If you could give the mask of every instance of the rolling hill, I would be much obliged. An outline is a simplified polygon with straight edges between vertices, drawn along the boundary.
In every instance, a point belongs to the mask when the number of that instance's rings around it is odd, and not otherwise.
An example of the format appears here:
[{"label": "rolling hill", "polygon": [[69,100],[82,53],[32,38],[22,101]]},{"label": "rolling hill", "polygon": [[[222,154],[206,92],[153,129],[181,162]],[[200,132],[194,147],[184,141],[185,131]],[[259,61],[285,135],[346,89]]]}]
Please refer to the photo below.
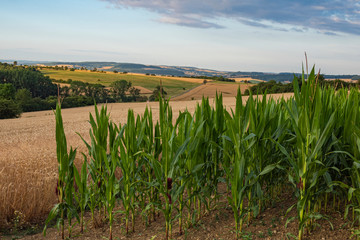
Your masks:
[{"label": "rolling hill", "polygon": [[[237,72],[222,71],[184,66],[149,65],[136,63],[103,62],[90,61],[78,62],[61,62],[39,61],[35,61],[17,60],[18,64],[28,65],[49,66],[65,66],[78,69],[85,68],[91,70],[95,68],[98,70],[107,71],[111,71],[126,72],[146,74],[152,75],[152,74],[164,76],[173,76],[186,77],[195,76],[193,77],[202,76],[223,76],[229,78],[247,78],[266,81],[273,80],[280,82],[292,82],[294,75],[300,76],[300,73],[294,73],[286,72],[278,73],[256,72],[251,72],[235,71]],[[324,74],[325,79],[347,79],[356,80],[360,79],[360,75],[330,75]],[[0,62],[13,63],[14,60],[0,60]]]}]

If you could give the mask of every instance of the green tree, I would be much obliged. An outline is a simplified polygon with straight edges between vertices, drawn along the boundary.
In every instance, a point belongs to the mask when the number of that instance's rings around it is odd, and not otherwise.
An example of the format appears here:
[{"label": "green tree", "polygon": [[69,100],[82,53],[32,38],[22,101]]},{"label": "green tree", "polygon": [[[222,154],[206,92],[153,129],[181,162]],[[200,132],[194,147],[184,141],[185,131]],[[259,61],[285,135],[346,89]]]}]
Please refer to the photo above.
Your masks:
[{"label": "green tree", "polygon": [[13,118],[19,117],[21,113],[21,109],[18,104],[17,104],[11,99],[6,99],[0,98],[0,119]]},{"label": "green tree", "polygon": [[33,108],[32,94],[31,93],[28,89],[20,89],[16,92],[15,99],[17,103],[21,108],[24,112],[27,112],[32,110]]},{"label": "green tree", "polygon": [[0,84],[0,98],[9,99],[13,99],[15,98],[15,94],[16,90],[14,86],[12,84],[8,83],[4,84]]},{"label": "green tree", "polygon": [[70,89],[72,93],[72,95],[79,96],[77,95],[85,94],[86,96],[86,83],[85,83],[81,81],[71,81],[70,85]]},{"label": "green tree", "polygon": [[162,96],[160,97],[165,98],[167,94],[167,93],[164,89],[164,88],[159,85],[153,90],[153,94],[150,96],[149,100],[152,101],[159,101],[159,96]]},{"label": "green tree", "polygon": [[57,85],[53,84],[49,77],[45,76],[39,71],[34,67],[26,67],[9,65],[1,64],[0,62],[0,83],[10,83],[14,86],[16,90],[24,88],[28,89],[32,93],[32,97],[48,98],[46,97],[57,94]]},{"label": "green tree", "polygon": [[66,86],[64,86],[60,88],[60,93],[61,97],[66,97],[70,96],[70,87]]},{"label": "green tree", "polygon": [[140,89],[133,87],[131,87],[129,91],[131,95],[132,101],[136,101],[136,100],[140,95]]},{"label": "green tree", "polygon": [[111,83],[110,87],[112,88],[111,92],[113,97],[118,101],[123,101],[123,103],[126,99],[126,91],[128,91],[132,84],[131,82],[127,82],[126,80],[118,80],[112,83]]}]

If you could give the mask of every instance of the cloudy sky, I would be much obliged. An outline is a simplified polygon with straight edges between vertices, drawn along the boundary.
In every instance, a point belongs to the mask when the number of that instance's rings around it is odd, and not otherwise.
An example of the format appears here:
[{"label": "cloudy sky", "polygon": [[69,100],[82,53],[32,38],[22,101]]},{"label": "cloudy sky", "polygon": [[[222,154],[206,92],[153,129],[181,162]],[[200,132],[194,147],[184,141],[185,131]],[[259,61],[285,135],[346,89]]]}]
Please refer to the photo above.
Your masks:
[{"label": "cloudy sky", "polygon": [[1,0],[0,17],[0,59],[67,61],[111,61],[166,65],[189,66],[232,71],[300,72],[305,50],[310,62],[327,74],[360,74],[360,0],[183,0],[31,0]]}]

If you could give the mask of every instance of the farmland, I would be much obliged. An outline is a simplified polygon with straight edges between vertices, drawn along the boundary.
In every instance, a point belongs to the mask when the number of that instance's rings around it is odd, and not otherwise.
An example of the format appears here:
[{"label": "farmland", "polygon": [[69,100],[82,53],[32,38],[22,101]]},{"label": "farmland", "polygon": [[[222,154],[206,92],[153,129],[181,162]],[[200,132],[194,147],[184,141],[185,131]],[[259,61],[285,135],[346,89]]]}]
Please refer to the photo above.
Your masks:
[{"label": "farmland", "polygon": [[[57,108],[55,116],[45,112],[34,130],[16,120],[3,123],[4,147],[14,145],[4,156],[3,163],[15,155],[11,168],[3,168],[1,213],[4,225],[37,220],[56,203],[55,208],[50,212],[47,224],[56,218],[60,227],[59,234],[51,228],[49,237],[91,236],[99,227],[104,230],[97,237],[141,239],[141,235],[151,238],[174,238],[187,239],[187,234],[207,234],[207,238],[218,238],[257,239],[267,237],[278,238],[318,239],[326,233],[328,238],[349,238],[351,234],[358,235],[359,211],[359,120],[360,95],[358,89],[346,89],[320,88],[313,69],[307,80],[303,78],[300,90],[296,78],[294,84],[294,94],[242,98],[239,89],[236,99],[217,96],[211,100],[176,102],[160,101],[158,105],[154,103],[128,104],[117,114],[122,105],[112,104],[91,110],[84,107],[84,113],[78,109],[61,110]],[[18,161],[15,152],[23,147],[27,160]],[[209,230],[215,220],[220,225],[224,226],[220,233]],[[31,145],[42,148],[31,158]],[[34,137],[25,137],[29,131],[43,141],[37,144]],[[39,152],[49,158],[49,162],[40,160]],[[44,134],[54,128],[56,121],[56,134]],[[45,149],[56,149],[56,153],[47,154]],[[201,226],[205,230],[196,233],[196,226]],[[263,227],[271,223],[271,228],[256,227],[260,223]],[[36,117],[37,112],[23,117]],[[44,193],[41,199],[36,191]],[[72,110],[76,115],[68,118]],[[72,149],[68,146],[76,147],[78,154]],[[34,179],[37,183],[32,185],[30,179]],[[149,232],[142,230],[150,226]],[[13,177],[13,182],[5,182]],[[13,201],[21,196],[21,201]],[[323,228],[334,230],[326,232]],[[28,141],[22,146],[21,141]],[[192,235],[190,239],[200,236]],[[88,125],[83,124],[88,119]]]},{"label": "farmland", "polygon": [[156,86],[160,84],[161,79],[164,88],[168,93],[170,97],[178,95],[190,89],[202,84],[203,80],[201,79],[184,78],[172,77],[148,76],[144,74],[134,74],[130,73],[126,74],[109,72],[94,72],[77,70],[75,71],[70,71],[47,69],[42,70],[43,74],[51,78],[59,80],[61,79],[67,81],[65,80],[71,79],[74,81],[82,81],[95,84],[100,84],[108,86],[113,82],[117,80],[122,80],[131,81],[133,86],[140,86],[148,89],[152,91]]},{"label": "farmland", "polygon": [[[44,220],[48,212],[57,201],[54,191],[58,177],[57,170],[56,152],[55,131],[55,120],[53,111],[42,111],[36,112],[24,113],[20,118],[16,119],[1,120],[0,129],[0,147],[1,151],[0,158],[0,198],[1,227],[7,227],[14,215],[14,210],[21,212],[23,217],[21,221],[25,222],[36,223],[40,220]],[[77,133],[77,132],[89,140],[88,133],[90,126],[88,122],[89,112],[94,114],[94,106],[86,107],[66,109],[62,110],[65,131],[69,146],[77,147],[79,152],[86,152],[87,150]],[[117,123],[126,123],[128,108],[133,109],[135,114],[142,114],[147,106],[153,110],[154,122],[159,120],[159,105],[155,102],[149,103],[116,103],[108,104],[111,120]],[[194,112],[198,101],[178,101],[171,103],[175,119],[180,112],[186,109],[190,112]],[[228,97],[223,100],[224,105],[228,109],[235,107],[235,97]],[[81,167],[82,158],[79,154],[74,162]],[[52,233],[56,235],[53,230],[49,230],[48,238]],[[282,94],[272,96],[276,98],[283,96]],[[286,97],[291,96],[287,93]]]}]

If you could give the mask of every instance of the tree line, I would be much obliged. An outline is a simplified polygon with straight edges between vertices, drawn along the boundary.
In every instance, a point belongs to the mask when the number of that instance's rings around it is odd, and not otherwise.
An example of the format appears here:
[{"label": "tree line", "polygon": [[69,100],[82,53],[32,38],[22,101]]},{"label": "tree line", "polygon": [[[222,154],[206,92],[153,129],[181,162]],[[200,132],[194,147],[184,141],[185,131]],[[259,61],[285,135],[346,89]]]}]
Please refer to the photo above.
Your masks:
[{"label": "tree line", "polygon": [[14,61],[14,64],[0,63],[0,119],[19,117],[22,112],[26,112],[55,109],[57,101],[60,99],[63,108],[79,107],[84,106],[93,105],[94,103],[147,101],[148,100],[155,101],[160,92],[163,97],[166,96],[166,91],[159,87],[155,88],[152,95],[149,97],[140,95],[140,90],[132,86],[132,83],[125,80],[119,80],[112,83],[108,88],[101,84],[93,84],[80,81],[73,81],[70,79],[66,81],[60,80],[53,80],[39,71],[36,67],[26,66],[18,66]]},{"label": "tree line", "polygon": [[[267,82],[262,82],[251,87],[250,88],[245,90],[244,95],[249,95],[250,93],[255,94],[264,94],[265,92],[270,94],[277,93],[281,93],[294,92],[294,87],[293,83],[289,83],[285,84],[280,82],[276,82],[275,80],[271,80]],[[343,81],[339,79],[332,81],[325,80],[325,79],[324,75],[319,74],[317,78],[317,84],[321,87],[332,87],[336,89],[337,90],[342,88],[346,88],[350,89],[351,87],[360,86],[360,80],[356,83],[348,82]],[[300,89],[302,84],[300,77],[294,76],[298,81]]]}]

